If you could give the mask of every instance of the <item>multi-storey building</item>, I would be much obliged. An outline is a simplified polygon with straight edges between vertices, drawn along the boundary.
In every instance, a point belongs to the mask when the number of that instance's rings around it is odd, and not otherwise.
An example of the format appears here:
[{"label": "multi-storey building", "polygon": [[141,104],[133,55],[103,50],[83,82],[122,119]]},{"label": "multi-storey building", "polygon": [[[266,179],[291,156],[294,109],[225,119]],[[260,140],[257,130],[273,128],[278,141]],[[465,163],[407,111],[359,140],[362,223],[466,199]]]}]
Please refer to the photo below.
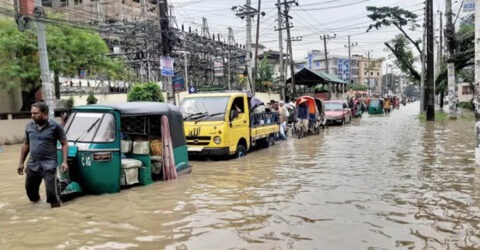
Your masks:
[{"label": "multi-storey building", "polygon": [[[357,55],[353,55],[351,58],[351,64],[348,57],[340,56],[328,56],[328,73],[327,70],[327,65],[325,59],[325,54],[317,50],[309,51],[307,58],[304,60],[296,62],[295,70],[298,71],[303,68],[307,68],[315,72],[325,72],[336,76],[344,81],[367,86],[372,91],[379,91],[382,83],[382,78],[383,72],[382,68],[383,58],[370,58]],[[349,76],[351,71],[351,77]]]}]

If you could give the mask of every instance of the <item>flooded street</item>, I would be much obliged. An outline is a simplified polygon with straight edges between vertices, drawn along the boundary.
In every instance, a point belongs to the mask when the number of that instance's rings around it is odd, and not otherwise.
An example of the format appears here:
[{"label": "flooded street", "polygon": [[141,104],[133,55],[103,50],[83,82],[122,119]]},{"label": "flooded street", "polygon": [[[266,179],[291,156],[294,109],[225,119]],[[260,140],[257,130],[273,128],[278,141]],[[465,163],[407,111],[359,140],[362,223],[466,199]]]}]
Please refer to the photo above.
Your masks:
[{"label": "flooded street", "polygon": [[[24,192],[24,177],[15,174],[21,145],[3,146],[0,155],[0,249],[330,249],[448,249],[480,249],[480,168],[474,166],[474,129],[473,120],[450,121],[426,124],[418,120],[418,102],[394,111],[388,116],[371,116],[367,114],[346,126],[330,127],[318,135],[278,142],[274,147],[249,153],[245,158],[227,161],[192,161],[193,172],[174,181],[158,182],[146,187],[131,188],[116,194],[95,196],[84,196],[68,202],[61,209],[50,209],[47,203],[30,204]],[[45,199],[42,183],[41,196]]]}]

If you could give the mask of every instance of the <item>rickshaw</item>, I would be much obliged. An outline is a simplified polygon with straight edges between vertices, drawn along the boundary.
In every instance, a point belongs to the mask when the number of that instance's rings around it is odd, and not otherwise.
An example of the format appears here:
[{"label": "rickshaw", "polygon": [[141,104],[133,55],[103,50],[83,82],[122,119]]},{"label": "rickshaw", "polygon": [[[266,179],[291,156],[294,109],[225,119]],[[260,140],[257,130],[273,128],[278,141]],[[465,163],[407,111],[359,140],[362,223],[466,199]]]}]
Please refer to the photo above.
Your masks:
[{"label": "rickshaw", "polygon": [[[69,171],[60,175],[60,195],[63,200],[82,194],[92,194],[115,193],[126,187],[151,184],[155,180],[165,180],[174,179],[179,175],[191,172],[191,167],[188,160],[187,145],[183,128],[183,118],[177,106],[156,102],[129,102],[125,103],[88,105],[74,107],[65,125],[65,129],[69,147],[68,158]],[[62,154],[59,148],[57,154],[62,163]]]},{"label": "rickshaw", "polygon": [[379,98],[371,98],[369,103],[368,112],[370,114],[382,114],[384,113],[383,106],[383,99]]},{"label": "rickshaw", "polygon": [[324,129],[326,124],[325,108],[325,104],[323,100],[319,98],[315,98],[315,102],[317,109],[319,113],[319,125],[323,127],[321,128]]},{"label": "rickshaw", "polygon": [[[310,132],[314,132],[313,133],[318,135],[321,122],[321,117],[318,109],[317,106],[315,98],[308,96],[300,96],[296,101],[297,119],[298,117],[298,110],[300,105],[304,103],[307,105],[308,109],[308,127],[307,131],[302,131],[301,129],[297,131],[298,135],[298,139],[306,135]],[[303,128],[300,125],[300,121],[297,122],[298,128]]]}]

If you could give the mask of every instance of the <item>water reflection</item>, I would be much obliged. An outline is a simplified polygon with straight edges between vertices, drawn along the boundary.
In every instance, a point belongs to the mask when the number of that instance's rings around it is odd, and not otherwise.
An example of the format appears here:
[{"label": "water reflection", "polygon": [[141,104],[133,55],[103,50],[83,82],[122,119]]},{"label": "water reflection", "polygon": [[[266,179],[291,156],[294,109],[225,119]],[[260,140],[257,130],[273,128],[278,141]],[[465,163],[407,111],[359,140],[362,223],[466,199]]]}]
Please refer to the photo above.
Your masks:
[{"label": "water reflection", "polygon": [[344,127],[330,127],[317,136],[312,136],[298,140],[293,138],[265,150],[254,151],[244,158],[228,161],[195,161],[193,173],[170,182],[159,182],[146,187],[129,189],[117,194],[97,196],[85,196],[67,203],[60,209],[51,210],[45,203],[29,205],[23,190],[23,178],[16,175],[15,169],[19,154],[19,146],[6,146],[0,156],[0,173],[4,180],[0,184],[0,244],[3,249],[57,248],[66,249],[323,249],[429,248],[444,249],[480,249],[479,169],[473,166],[474,130],[472,122],[450,121],[439,123],[422,123],[417,120],[418,105],[410,104],[385,116],[365,116]]}]

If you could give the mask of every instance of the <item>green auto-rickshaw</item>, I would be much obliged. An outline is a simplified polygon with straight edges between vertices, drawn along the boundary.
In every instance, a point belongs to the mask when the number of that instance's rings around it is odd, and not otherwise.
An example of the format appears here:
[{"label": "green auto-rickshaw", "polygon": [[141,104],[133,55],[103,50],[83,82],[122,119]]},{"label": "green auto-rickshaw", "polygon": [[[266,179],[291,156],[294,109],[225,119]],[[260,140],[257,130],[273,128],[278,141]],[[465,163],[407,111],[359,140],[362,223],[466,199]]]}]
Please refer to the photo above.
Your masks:
[{"label": "green auto-rickshaw", "polygon": [[383,104],[383,99],[379,98],[371,98],[369,103],[368,112],[370,114],[382,114],[384,113]]},{"label": "green auto-rickshaw", "polygon": [[[71,194],[85,193],[98,194],[119,192],[121,188],[136,185],[147,185],[156,180],[164,180],[174,178],[179,174],[191,172],[183,126],[183,116],[175,105],[156,102],[128,102],[124,103],[89,105],[74,107],[68,117],[65,127],[69,148],[68,159],[69,171],[61,176],[60,189],[62,196],[71,196]],[[62,156],[59,148],[58,155],[61,163]]]}]

